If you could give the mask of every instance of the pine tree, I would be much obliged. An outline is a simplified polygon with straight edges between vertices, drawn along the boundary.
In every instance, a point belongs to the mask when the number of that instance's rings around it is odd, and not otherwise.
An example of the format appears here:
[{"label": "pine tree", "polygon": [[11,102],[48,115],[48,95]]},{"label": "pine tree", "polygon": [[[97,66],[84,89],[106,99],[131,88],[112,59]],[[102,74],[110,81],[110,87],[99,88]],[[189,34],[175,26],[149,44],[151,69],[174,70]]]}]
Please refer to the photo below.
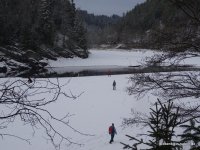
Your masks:
[{"label": "pine tree", "polygon": [[[9,45],[17,45],[19,49],[24,51],[31,50],[37,53],[44,54],[44,58],[47,55],[45,50],[42,48],[47,47],[59,55],[63,55],[66,57],[72,57],[72,55],[84,58],[88,56],[87,49],[87,44],[85,36],[85,31],[82,25],[76,17],[76,10],[74,1],[68,0],[6,0],[0,0],[0,46]],[[69,50],[71,51],[69,55]]]},{"label": "pine tree", "polygon": [[53,45],[54,37],[54,27],[52,17],[52,0],[40,0],[40,16],[39,27],[39,31],[41,38],[41,39],[44,43],[45,44],[49,45]]},{"label": "pine tree", "polygon": [[77,55],[80,57],[86,58],[88,57],[87,44],[86,33],[86,29],[84,27],[82,22],[77,13],[77,12],[74,1],[72,0],[71,0],[70,7],[66,7],[66,10],[68,14],[68,20],[66,26],[65,26],[68,38],[67,42],[66,40],[67,46],[67,47]]},{"label": "pine tree", "polygon": [[83,23],[79,17],[80,16],[76,15],[75,22],[74,21],[73,36],[73,42],[74,40],[78,48],[82,49],[85,56],[86,57],[88,56],[87,45],[86,32],[87,32],[85,28],[84,27]]},{"label": "pine tree", "polygon": [[182,140],[180,141],[184,143],[187,142],[192,142],[191,149],[189,150],[199,150],[200,148],[199,144],[198,144],[200,141],[200,126],[196,126],[195,120],[190,120],[190,124],[188,125],[184,124],[186,125],[181,125],[182,128],[185,128],[184,132],[181,136],[180,134]]},{"label": "pine tree", "polygon": [[76,10],[75,5],[73,1],[70,2],[70,7],[66,7],[66,11],[68,15],[67,14],[67,19],[66,28],[67,28],[66,30],[68,38],[68,41],[66,41],[68,49],[73,51],[75,48],[74,28],[75,22]]},{"label": "pine tree", "polygon": [[7,42],[7,36],[5,32],[6,30],[5,31],[6,21],[6,17],[7,19],[6,14],[6,1],[4,0],[2,0],[0,4],[0,44],[4,44],[5,42],[6,40]]},{"label": "pine tree", "polygon": [[39,24],[38,25],[39,20],[39,16],[38,18],[39,13],[38,8],[40,0],[34,0],[36,1],[30,0],[20,0],[21,4],[19,4],[20,10],[19,12],[22,12],[19,17],[20,19],[18,27],[19,28],[18,35],[18,41],[25,51],[27,49],[36,50],[42,42],[39,38],[41,34],[37,31]]},{"label": "pine tree", "polygon": [[169,101],[168,102],[167,104],[162,104],[160,100],[158,98],[158,102],[155,105],[155,110],[153,109],[151,109],[150,116],[148,119],[147,125],[151,128],[150,129],[146,135],[152,139],[146,142],[141,139],[141,140],[138,139],[129,135],[125,135],[132,140],[136,141],[137,142],[133,144],[133,146],[128,145],[124,143],[120,143],[124,145],[124,149],[131,148],[134,150],[137,150],[137,146],[141,144],[149,145],[150,149],[157,150],[173,150],[177,148],[180,148],[179,141],[173,141],[172,139],[175,135],[174,129],[179,125],[179,118],[178,120],[179,112],[179,108],[178,108],[174,110],[174,106],[173,102]]}]

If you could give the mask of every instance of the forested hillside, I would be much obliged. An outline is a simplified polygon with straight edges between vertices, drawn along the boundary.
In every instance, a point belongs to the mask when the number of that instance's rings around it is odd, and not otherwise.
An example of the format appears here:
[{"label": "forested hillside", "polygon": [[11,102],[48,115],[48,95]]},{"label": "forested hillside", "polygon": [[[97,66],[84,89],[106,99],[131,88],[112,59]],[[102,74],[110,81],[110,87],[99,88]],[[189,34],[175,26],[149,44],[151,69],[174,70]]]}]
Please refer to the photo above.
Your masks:
[{"label": "forested hillside", "polygon": [[[168,0],[147,0],[145,3],[138,5],[132,10],[126,14],[126,15],[120,23],[120,24],[117,30],[118,30],[119,36],[119,42],[125,43],[134,46],[148,47],[159,48],[165,46],[165,40],[169,40],[171,39],[176,40],[177,38],[181,38],[183,33],[190,23],[189,19],[184,12],[176,7],[172,1]],[[166,35],[167,33],[167,38],[166,36],[163,40],[164,33]]]},{"label": "forested hillside", "polygon": [[[86,31],[83,26],[82,22],[80,20],[75,7],[73,0],[6,0],[1,0],[0,5],[0,42],[1,62],[4,63],[3,68],[0,69],[5,73],[12,74],[16,74],[17,70],[31,70],[35,72],[35,70],[43,69],[46,64],[39,61],[44,58],[55,59],[59,56],[66,57],[72,57],[76,56],[84,58],[88,57],[87,45],[86,36]],[[13,62],[15,61],[20,63]]]},{"label": "forested hillside", "polygon": [[[185,40],[189,38],[198,42],[197,32],[198,34],[199,29],[184,11],[177,7],[174,0],[147,0],[145,3],[139,4],[134,8],[130,11],[125,14],[122,18],[112,24],[108,26],[104,26],[100,29],[99,28],[95,29],[97,34],[97,32],[100,31],[99,34],[93,37],[93,44],[109,44],[114,46],[117,44],[123,44],[127,48],[151,48],[172,50],[177,49],[175,50],[186,49],[191,46],[187,44],[183,44]],[[199,0],[195,1],[186,1],[186,5],[191,7],[190,3],[194,3],[200,7]],[[95,43],[95,39],[102,39],[102,41],[98,43],[98,42]],[[89,35],[95,31],[88,30]],[[194,9],[192,13],[196,13]]]},{"label": "forested hillside", "polygon": [[120,16],[116,15],[111,16],[99,15],[89,14],[87,11],[79,10],[78,9],[78,13],[80,17],[85,24],[85,26],[87,29],[87,36],[88,46],[91,47],[99,46],[102,44],[114,44],[113,42],[117,41],[112,39],[115,39],[117,34],[115,29],[121,18]]}]

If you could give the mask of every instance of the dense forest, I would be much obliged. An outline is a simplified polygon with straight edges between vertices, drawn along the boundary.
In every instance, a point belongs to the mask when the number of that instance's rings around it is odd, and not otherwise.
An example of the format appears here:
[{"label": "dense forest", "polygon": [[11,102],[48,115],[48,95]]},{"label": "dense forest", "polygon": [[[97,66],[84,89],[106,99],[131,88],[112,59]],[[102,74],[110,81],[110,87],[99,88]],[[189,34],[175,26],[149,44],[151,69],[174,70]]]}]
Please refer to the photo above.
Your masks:
[{"label": "dense forest", "polygon": [[88,47],[98,47],[102,44],[113,44],[112,42],[113,40],[116,36],[116,27],[119,22],[121,19],[121,17],[117,15],[112,15],[111,17],[103,15],[98,15],[90,14],[86,11],[80,10],[78,10],[78,13],[80,17],[85,24],[85,26],[87,30],[87,35]]},{"label": "dense forest", "polygon": [[[173,1],[165,0],[148,0],[144,3],[136,6],[132,11],[128,12],[121,22],[118,29],[119,37],[119,42],[125,43],[134,46],[139,46],[149,48],[163,48],[170,45],[166,43],[178,42],[185,39],[187,34],[190,33],[199,31],[193,24],[187,15],[180,9],[174,5]],[[170,47],[167,47],[168,50],[174,48]]]},{"label": "dense forest", "polygon": [[[46,64],[39,61],[44,58],[55,59],[59,56],[66,57],[72,57],[77,56],[83,58],[87,58],[88,56],[87,44],[86,35],[86,30],[83,25],[79,17],[73,1],[65,0],[1,0],[0,3],[0,51],[2,54],[1,61],[5,63],[6,68],[1,68],[2,71],[6,72],[10,69],[9,73],[16,74],[16,70],[31,70],[33,71],[42,69]],[[20,62],[17,64],[12,62],[14,61]],[[23,65],[18,65],[19,63],[23,63]]]},{"label": "dense forest", "polygon": [[[115,46],[117,44],[123,44],[125,48],[150,48],[163,49],[174,50],[174,47],[172,43],[175,43],[186,40],[188,33],[191,38],[196,36],[199,31],[198,27],[194,25],[194,24],[189,18],[187,14],[185,13],[175,5],[172,0],[148,0],[141,4],[138,4],[135,8],[128,12],[122,17],[102,27],[100,31],[98,27],[94,33],[100,33],[96,36],[93,36],[92,42],[93,45],[106,44]],[[90,36],[94,31],[93,27],[93,31],[89,26],[88,33]],[[182,47],[187,45],[178,45],[181,46],[175,49],[182,49]],[[198,1],[195,1],[196,5],[199,5]],[[102,41],[98,40],[102,38]]]}]

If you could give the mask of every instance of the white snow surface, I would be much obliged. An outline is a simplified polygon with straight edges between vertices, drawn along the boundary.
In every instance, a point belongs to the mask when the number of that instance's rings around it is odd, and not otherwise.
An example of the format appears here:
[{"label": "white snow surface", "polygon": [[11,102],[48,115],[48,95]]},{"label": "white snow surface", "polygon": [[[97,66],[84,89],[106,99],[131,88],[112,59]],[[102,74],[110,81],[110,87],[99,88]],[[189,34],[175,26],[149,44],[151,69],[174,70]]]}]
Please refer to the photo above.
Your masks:
[{"label": "white snow surface", "polygon": [[[84,133],[94,135],[92,136],[85,136],[75,132],[70,129],[58,125],[57,128],[59,130],[73,141],[84,145],[81,146],[72,144],[64,143],[62,145],[61,150],[120,150],[124,148],[119,142],[128,143],[128,138],[124,136],[127,134],[134,136],[144,133],[148,128],[137,127],[133,126],[125,129],[121,126],[124,117],[130,117],[132,107],[135,111],[139,111],[143,113],[148,113],[152,103],[157,99],[151,95],[146,95],[142,100],[138,100],[133,96],[127,95],[126,88],[128,85],[128,77],[131,75],[112,75],[111,77],[105,76],[80,77],[70,78],[59,78],[60,83],[65,84],[70,80],[70,82],[61,89],[70,94],[71,92],[75,95],[82,93],[78,98],[74,100],[61,96],[56,103],[51,104],[46,108],[53,114],[58,117],[62,117],[68,113],[72,115],[69,118],[69,122],[71,126]],[[83,60],[78,58],[68,60],[61,58],[57,61],[49,61],[50,65],[54,67],[71,66],[81,66],[104,65],[119,65],[123,66],[132,65],[138,65],[145,56],[151,56],[154,52],[145,50],[132,52],[126,51],[102,51],[92,50],[89,60],[88,58]],[[50,142],[46,140],[46,135],[40,126],[34,133],[30,126],[24,124],[18,119],[13,123],[9,124],[8,128],[0,130],[0,133],[7,133],[14,134],[21,137],[31,139],[31,143],[30,145],[22,141],[15,138],[9,137],[0,138],[0,149],[5,150],[11,150],[15,149],[20,150],[52,150],[54,149]],[[108,128],[112,123],[114,123],[118,133],[115,137],[113,144],[109,144],[110,137],[108,133]],[[112,83],[114,79],[117,84],[117,91],[112,91]],[[1,83],[7,80],[6,78],[0,78]],[[51,79],[52,81],[57,79]]]},{"label": "white snow surface", "polygon": [[[124,147],[118,142],[127,142],[128,140],[125,136],[125,134],[129,134],[136,135],[137,133],[141,133],[142,129],[130,128],[124,129],[121,126],[123,117],[129,117],[131,108],[133,108],[137,111],[148,112],[150,105],[150,101],[148,97],[144,98],[144,101],[140,100],[139,102],[134,96],[129,96],[126,91],[127,84],[129,75],[120,75],[114,76],[114,75],[110,77],[106,76],[89,77],[67,78],[60,78],[59,80],[62,84],[66,83],[70,80],[69,84],[63,87],[64,91],[68,93],[71,91],[74,95],[78,95],[83,92],[84,92],[80,97],[75,100],[71,99],[61,96],[57,102],[52,104],[48,106],[48,110],[57,116],[62,117],[69,112],[72,116],[69,118],[71,126],[84,133],[94,135],[92,136],[84,136],[77,133],[67,128],[63,127],[60,128],[61,132],[68,137],[72,138],[72,142],[73,141],[84,145],[83,146],[73,145],[68,146],[67,143],[61,146],[61,150],[112,150],[121,149]],[[21,137],[31,139],[31,145],[24,142],[15,138],[7,137],[0,139],[1,150],[11,150],[16,148],[22,150],[52,150],[54,149],[49,141],[45,140],[44,132],[40,126],[33,136],[33,131],[30,126],[22,124],[19,120],[16,120],[15,123],[9,125],[7,129],[1,131],[1,133],[12,133]],[[115,137],[115,141],[113,144],[109,144],[110,137],[108,133],[108,127],[112,124],[110,123],[114,123],[116,127],[118,133]],[[112,90],[112,83],[114,79],[117,83],[117,90],[115,91]],[[1,81],[5,80],[7,79],[1,79]]]},{"label": "white snow surface", "polygon": [[[88,68],[95,68],[104,67],[102,68],[111,67],[115,67],[132,66],[143,65],[145,62],[146,57],[150,57],[154,55],[155,54],[163,54],[163,52],[159,52],[154,50],[142,49],[123,50],[124,49],[108,49],[104,50],[98,49],[91,49],[90,52],[89,58],[85,59],[77,58],[79,57],[73,58],[68,58],[68,59],[60,57],[57,61],[51,60],[47,60],[48,63],[50,67],[57,67],[58,70],[59,66],[62,71],[62,66],[66,68],[70,71],[79,71]],[[200,66],[200,64],[199,57],[195,57],[193,58],[188,58],[180,62],[180,64],[187,65],[189,65]],[[173,60],[169,60],[164,63],[168,64],[170,61],[174,61]]]},{"label": "white snow surface", "polygon": [[155,53],[159,53],[151,50],[141,49],[136,49],[129,51],[125,50],[113,49],[103,50],[99,50],[91,49],[90,52],[89,58],[87,59],[76,58],[70,59],[72,58],[67,59],[65,58],[58,58],[58,60],[57,61],[49,60],[49,66],[53,67],[57,67],[76,66],[109,66],[128,66],[139,65],[142,63],[146,56],[151,56]]}]

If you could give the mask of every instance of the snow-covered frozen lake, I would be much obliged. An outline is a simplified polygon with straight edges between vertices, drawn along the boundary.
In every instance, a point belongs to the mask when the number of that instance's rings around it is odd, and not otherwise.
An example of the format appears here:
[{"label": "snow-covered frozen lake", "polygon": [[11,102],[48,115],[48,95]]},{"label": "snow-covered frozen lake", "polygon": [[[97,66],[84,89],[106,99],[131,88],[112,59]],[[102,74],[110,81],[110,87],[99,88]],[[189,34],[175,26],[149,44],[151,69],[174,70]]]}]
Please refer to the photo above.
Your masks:
[{"label": "snow-covered frozen lake", "polygon": [[[103,50],[91,49],[90,52],[89,58],[85,59],[77,58],[67,58],[69,59],[64,58],[60,58],[56,61],[51,60],[47,60],[48,64],[47,69],[48,69],[48,73],[56,73],[60,75],[68,73],[78,73],[82,74],[84,71],[92,75],[95,74],[93,73],[98,74],[97,71],[101,74],[107,74],[110,72],[123,74],[132,72],[131,70],[133,66],[136,67],[145,65],[145,61],[147,57],[150,57],[156,54],[164,54],[161,52],[144,49],[135,49],[127,51],[128,50],[111,49]],[[185,65],[192,65],[197,67],[200,66],[200,61],[198,61],[198,58],[190,58],[180,62],[180,64]],[[165,63],[168,64],[167,60]]]},{"label": "snow-covered frozen lake", "polygon": [[112,49],[104,50],[99,50],[91,49],[90,52],[89,58],[87,59],[76,58],[70,59],[72,58],[67,59],[65,58],[58,58],[58,60],[57,61],[49,60],[49,65],[52,67],[59,67],[76,66],[74,67],[81,66],[83,67],[88,66],[126,66],[141,65],[139,64],[143,63],[143,59],[148,56],[152,56],[153,54],[158,53],[150,50],[142,49],[134,49],[133,51],[121,50]]},{"label": "snow-covered frozen lake", "polygon": [[[123,66],[134,66],[144,64],[145,58],[148,57],[152,56],[155,54],[162,54],[162,52],[155,51],[151,50],[143,49],[134,49],[129,51],[125,50],[113,49],[101,50],[91,49],[90,52],[89,58],[85,59],[77,58],[70,59],[72,58],[65,59],[67,58],[58,58],[58,60],[57,61],[49,60],[48,62],[50,67],[85,67],[90,66],[88,67],[97,66]],[[181,62],[181,64],[193,65],[200,66],[199,56],[195,58],[188,58]]]},{"label": "snow-covered frozen lake", "polygon": [[[70,125],[82,132],[94,135],[95,136],[83,136],[74,132],[64,128],[60,128],[63,134],[70,138],[77,143],[85,144],[83,146],[73,145],[68,145],[66,144],[62,145],[61,150],[119,150],[124,147],[118,142],[128,142],[128,140],[125,136],[125,134],[129,134],[135,136],[139,133],[143,133],[146,129],[138,127],[135,127],[123,129],[121,125],[124,117],[130,117],[131,109],[145,113],[149,113],[149,108],[156,98],[151,95],[146,95],[142,100],[138,100],[133,96],[129,96],[126,91],[126,87],[128,86],[128,77],[131,75],[112,75],[111,77],[105,76],[82,77],[70,78],[59,78],[60,83],[64,84],[71,80],[68,84],[63,87],[63,90],[68,93],[70,91],[75,95],[84,92],[78,99],[74,100],[61,96],[57,102],[52,104],[48,108],[49,111],[56,115],[61,116],[68,113],[72,114],[69,119]],[[151,56],[154,52],[145,50],[132,52],[126,51],[104,51],[92,50],[91,55],[89,59],[65,59],[61,58],[57,61],[49,61],[50,65],[54,67],[73,66],[82,66],[105,65],[118,65],[122,66],[133,65],[138,65],[145,56]],[[18,120],[14,123],[9,125],[9,128],[1,130],[1,132],[14,134],[26,138],[31,139],[31,146],[19,140],[11,137],[0,138],[0,149],[5,150],[11,150],[15,149],[22,150],[53,150],[51,143],[47,141],[43,131],[40,126],[33,135],[33,129],[20,123]],[[115,142],[113,144],[109,144],[110,137],[108,133],[108,128],[111,124],[114,122],[118,133],[115,138]],[[114,79],[117,84],[117,91],[112,91],[112,83]],[[8,80],[1,78],[1,82]]]}]

